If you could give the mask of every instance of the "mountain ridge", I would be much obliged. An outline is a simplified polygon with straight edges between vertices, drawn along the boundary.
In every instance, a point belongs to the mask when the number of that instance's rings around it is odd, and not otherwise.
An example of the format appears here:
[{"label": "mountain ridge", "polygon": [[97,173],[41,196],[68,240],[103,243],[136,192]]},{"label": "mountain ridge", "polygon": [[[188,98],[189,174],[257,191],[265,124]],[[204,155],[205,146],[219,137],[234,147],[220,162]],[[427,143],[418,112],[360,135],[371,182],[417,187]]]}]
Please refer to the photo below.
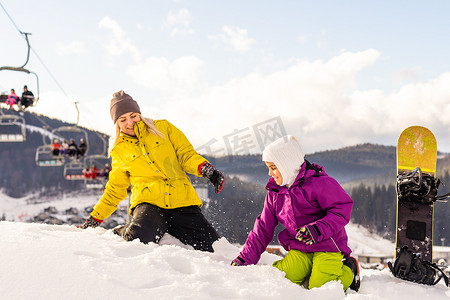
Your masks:
[{"label": "mountain ridge", "polygon": [[[26,111],[22,114],[26,121],[27,135],[26,141],[21,143],[0,143],[0,154],[4,159],[0,163],[0,167],[3,171],[0,176],[0,188],[3,188],[6,194],[18,197],[35,190],[74,189],[84,188],[83,182],[67,182],[62,176],[62,167],[55,167],[47,168],[37,167],[34,161],[37,146],[42,146],[45,141],[42,134],[47,135],[53,130],[63,127],[75,127],[76,125]],[[344,185],[351,187],[362,182],[369,184],[373,181],[380,185],[386,185],[395,181],[396,159],[396,148],[392,146],[381,145],[377,144],[363,143],[333,150],[329,150],[306,154],[305,158],[311,162],[324,166],[328,174]],[[267,168],[261,160],[261,154],[248,154],[219,157],[205,157],[209,160],[220,170],[229,176],[235,176],[243,180],[264,186],[269,178]],[[105,140],[107,136],[97,131],[82,127],[77,127],[87,132],[89,139],[89,154],[105,154]],[[443,153],[439,153],[438,166],[438,176],[450,170],[450,155]],[[16,112],[7,112],[15,114],[20,115]]]}]

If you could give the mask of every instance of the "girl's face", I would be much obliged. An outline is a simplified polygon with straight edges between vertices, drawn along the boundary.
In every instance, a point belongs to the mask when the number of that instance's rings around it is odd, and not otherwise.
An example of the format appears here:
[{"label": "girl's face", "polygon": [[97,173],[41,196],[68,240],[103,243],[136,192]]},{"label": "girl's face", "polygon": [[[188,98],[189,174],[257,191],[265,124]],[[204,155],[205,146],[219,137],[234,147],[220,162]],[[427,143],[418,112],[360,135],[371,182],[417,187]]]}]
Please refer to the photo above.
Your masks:
[{"label": "girl's face", "polygon": [[265,163],[269,170],[269,176],[270,176],[274,179],[277,184],[281,186],[283,179],[281,173],[274,163],[272,162],[265,162]]},{"label": "girl's face", "polygon": [[134,128],[134,124],[139,121],[141,121],[140,115],[138,113],[130,112],[122,115],[118,118],[117,123],[120,129],[120,131],[126,134],[131,136],[135,136]]}]

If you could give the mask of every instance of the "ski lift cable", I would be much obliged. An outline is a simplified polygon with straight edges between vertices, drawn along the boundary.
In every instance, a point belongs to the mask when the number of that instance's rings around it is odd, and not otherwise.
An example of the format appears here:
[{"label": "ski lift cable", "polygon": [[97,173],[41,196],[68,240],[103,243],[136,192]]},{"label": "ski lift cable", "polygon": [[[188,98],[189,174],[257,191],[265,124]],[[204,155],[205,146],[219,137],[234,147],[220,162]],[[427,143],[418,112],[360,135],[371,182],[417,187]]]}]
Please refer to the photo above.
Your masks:
[{"label": "ski lift cable", "polygon": [[[28,46],[28,50],[26,62],[20,67],[15,69],[23,69],[23,67],[27,64],[29,59],[30,49],[31,49],[34,54],[45,69],[57,85],[59,88],[68,99],[70,99],[70,98],[64,89],[41,58],[36,51],[30,44],[28,39],[28,35],[32,33],[26,33],[21,30],[20,29],[14,21],[1,2],[0,1],[0,5],[7,16],[13,25],[20,34],[24,37],[26,41]],[[77,110],[77,121],[76,125],[78,125],[79,119],[79,110],[77,104],[77,102],[74,102],[76,110]],[[47,129],[51,127],[42,120],[36,116],[37,119],[44,124],[44,125]],[[36,74],[33,72],[29,72],[32,73],[38,78]],[[38,83],[38,87],[39,89],[39,85]]]},{"label": "ski lift cable", "polygon": [[20,34],[24,34],[23,33],[18,27],[14,21],[5,8],[0,1],[0,5],[11,22]]},{"label": "ski lift cable", "polygon": [[[69,96],[65,90],[53,74],[43,60],[36,51],[30,44],[28,39],[28,35],[32,33],[26,33],[21,30],[14,21],[0,1],[0,5],[7,16],[13,25],[20,34],[26,41],[28,46],[27,61],[18,69],[22,69],[28,62],[30,53],[30,49],[47,72],[62,92],[66,97],[66,98],[70,100]],[[77,101],[73,101],[73,103],[77,112],[77,118],[75,126],[79,126],[80,112]],[[44,124],[45,128],[49,129],[51,127],[38,117],[36,118]],[[36,76],[38,83],[39,81],[37,74],[33,72],[29,72]],[[104,151],[106,154],[106,143],[107,142],[103,141],[105,145],[104,146]],[[38,90],[39,88],[39,82],[38,84]]]},{"label": "ski lift cable", "polygon": [[16,68],[12,68],[11,66],[11,69],[19,70],[28,71],[28,70],[23,69],[28,62],[29,61],[30,49],[30,44],[27,36],[32,34],[24,32],[21,30],[19,28],[7,11],[5,7],[0,3],[0,5],[11,22],[16,29],[20,34],[22,36],[23,36],[27,43],[28,48],[27,53],[27,58],[25,62],[22,66]]},{"label": "ski lift cable", "polygon": [[[70,101],[70,97],[69,96],[62,86],[58,81],[44,62],[38,54],[33,47],[30,47],[32,51],[37,58],[53,80],[59,88],[69,101]],[[75,108],[77,112],[77,117],[76,126],[78,126],[79,122],[79,118],[80,112],[77,104],[79,103],[75,101],[71,102],[75,105]]]},{"label": "ski lift cable", "polygon": [[[70,100],[70,98],[67,93],[50,70],[36,51],[29,43],[28,39],[28,35],[32,33],[26,33],[21,30],[20,29],[0,1],[0,5],[7,16],[16,29],[25,39],[28,45],[28,52],[27,59],[25,63],[21,68],[23,68],[28,62],[30,49],[47,72],[65,96]],[[75,105],[78,114],[77,119],[77,124],[78,126],[79,112],[76,102]]]},{"label": "ski lift cable", "polygon": [[79,120],[79,116],[80,112],[78,106],[78,102],[75,101],[74,104],[77,111],[77,119],[76,126],[78,126]]},{"label": "ski lift cable", "polygon": [[46,70],[50,76],[54,81],[59,88],[68,99],[70,99],[70,98],[64,89],[50,70],[41,58],[37,53],[33,47],[30,47],[32,51],[42,65]]},{"label": "ski lift cable", "polygon": [[7,11],[4,6],[0,3],[0,5],[11,22],[17,30],[21,36],[23,36],[27,44],[27,55],[25,63],[19,67],[4,67],[0,68],[1,70],[5,70],[20,71],[28,73],[33,73],[36,77],[38,76],[34,73],[24,68],[27,64],[29,60],[30,52],[30,45],[28,37],[28,35],[31,35],[31,33],[28,33],[21,31],[17,25]]}]

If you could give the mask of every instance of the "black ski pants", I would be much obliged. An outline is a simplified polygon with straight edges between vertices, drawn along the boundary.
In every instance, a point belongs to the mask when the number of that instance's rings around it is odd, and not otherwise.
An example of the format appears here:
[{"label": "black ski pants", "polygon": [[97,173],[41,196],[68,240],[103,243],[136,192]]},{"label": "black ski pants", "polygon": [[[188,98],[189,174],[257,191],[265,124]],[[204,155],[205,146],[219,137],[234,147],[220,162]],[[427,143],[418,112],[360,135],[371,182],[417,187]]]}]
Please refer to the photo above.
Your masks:
[{"label": "black ski pants", "polygon": [[178,239],[185,244],[191,245],[194,249],[204,251],[213,252],[212,244],[219,239],[218,233],[206,219],[198,206],[191,206],[172,209],[164,209],[148,203],[141,203],[134,208],[131,221],[127,224],[114,229],[114,233],[122,236],[125,240],[130,241],[139,238],[141,242],[146,244],[152,242],[158,243],[166,232]]}]

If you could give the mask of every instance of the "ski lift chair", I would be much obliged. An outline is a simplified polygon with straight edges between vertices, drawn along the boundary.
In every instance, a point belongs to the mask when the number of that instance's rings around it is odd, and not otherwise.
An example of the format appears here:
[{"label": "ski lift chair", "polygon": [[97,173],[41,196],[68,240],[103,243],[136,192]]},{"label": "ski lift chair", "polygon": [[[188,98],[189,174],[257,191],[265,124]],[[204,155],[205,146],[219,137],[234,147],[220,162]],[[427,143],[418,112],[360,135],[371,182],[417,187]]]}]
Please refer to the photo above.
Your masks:
[{"label": "ski lift chair", "polygon": [[104,182],[101,180],[97,179],[93,181],[94,180],[87,180],[86,178],[85,183],[85,187],[89,189],[95,189],[102,190],[105,186],[105,182]]},{"label": "ski lift chair", "polygon": [[64,157],[62,156],[53,156],[52,153],[52,146],[50,145],[43,145],[38,147],[37,147],[35,160],[37,165],[43,167],[51,167],[60,166],[64,165],[65,161]]},{"label": "ski lift chair", "polygon": [[14,115],[10,115],[2,114],[0,117],[0,142],[22,142],[26,140],[25,118]]},{"label": "ski lift chair", "polygon": [[64,178],[67,180],[84,180],[85,178],[83,173],[84,167],[83,163],[79,161],[72,161],[64,165]]},{"label": "ski lift chair", "polygon": [[[21,72],[34,75],[36,79],[37,96],[35,97],[30,97],[27,99],[32,100],[32,101],[30,105],[28,106],[35,106],[37,103],[39,99],[39,78],[37,74],[25,68],[24,68],[27,64],[29,60],[30,53],[31,47],[29,42],[28,37],[31,33],[20,32],[25,36],[25,38],[27,45],[28,50],[27,51],[27,56],[26,60],[24,64],[18,67],[6,66],[2,66],[0,67],[0,71],[10,71]],[[18,106],[22,108],[19,103]]]},{"label": "ski lift chair", "polygon": [[24,107],[23,104],[20,104],[20,109],[23,110],[26,108],[30,107],[34,107],[36,105],[38,97],[37,99],[36,97],[29,95],[25,95],[21,97],[21,102],[23,103],[25,99],[26,101],[24,102],[29,103],[31,103],[26,107]]},{"label": "ski lift chair", "polygon": [[[98,154],[94,155],[91,155],[87,156],[84,160],[84,165],[90,168],[94,165],[100,170],[105,167],[106,163],[107,164],[111,167],[111,159],[104,155]],[[107,181],[106,178],[100,176],[99,177],[100,173],[95,180],[91,178],[85,180],[85,182],[86,188],[99,189],[103,189]]]},{"label": "ski lift chair", "polygon": [[[55,137],[59,137],[57,138],[61,140],[65,139],[68,143],[72,138],[76,143],[81,139],[84,140],[88,146],[84,155],[85,155],[89,152],[89,148],[88,133],[87,131],[77,126],[61,126],[63,127],[59,127],[52,130],[52,136]],[[76,156],[71,159],[76,160],[77,160]]]},{"label": "ski lift chair", "polygon": [[[70,132],[72,134],[70,136],[74,138],[79,137],[84,138],[86,142],[88,136],[87,131],[75,126],[65,126],[53,129],[51,133],[47,135],[47,139],[45,135],[43,135],[44,145],[37,147],[36,154],[36,164],[39,166],[61,166],[65,164],[67,155],[68,154],[56,156],[52,155],[52,144],[47,142],[47,140],[50,137],[50,141],[56,138],[60,140],[66,139],[64,133]],[[65,178],[68,179],[76,178],[76,180],[80,180],[85,178],[78,178],[78,172],[72,173],[69,165],[67,177],[66,174],[66,169],[65,172]],[[81,171],[83,166],[77,159],[75,155],[75,158],[70,158],[73,164],[70,166],[77,166],[77,164],[81,165]]]}]

